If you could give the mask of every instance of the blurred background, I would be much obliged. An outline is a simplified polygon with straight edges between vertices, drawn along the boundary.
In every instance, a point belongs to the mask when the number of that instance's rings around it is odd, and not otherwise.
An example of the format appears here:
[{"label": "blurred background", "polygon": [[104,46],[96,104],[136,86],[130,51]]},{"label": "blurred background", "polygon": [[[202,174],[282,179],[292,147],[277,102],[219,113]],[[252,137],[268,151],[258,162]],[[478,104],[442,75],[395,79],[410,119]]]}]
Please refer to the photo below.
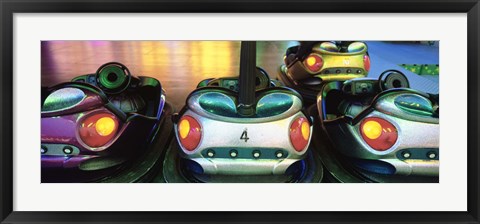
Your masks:
[{"label": "blurred background", "polygon": [[[185,104],[185,99],[201,80],[208,78],[239,76],[240,41],[41,41],[41,86],[52,86],[62,82],[66,82],[79,75],[95,73],[99,66],[110,61],[117,61],[127,66],[133,75],[155,77],[160,81],[166,91],[168,101],[178,110]],[[433,41],[384,42],[380,41],[366,41],[371,60],[371,69],[367,77],[378,77],[383,70],[394,69],[402,71],[408,77],[412,88],[432,93],[439,93],[439,42]],[[277,78],[278,69],[283,63],[283,57],[287,48],[291,46],[298,45],[298,41],[257,41],[257,66],[264,68],[272,79]]]}]

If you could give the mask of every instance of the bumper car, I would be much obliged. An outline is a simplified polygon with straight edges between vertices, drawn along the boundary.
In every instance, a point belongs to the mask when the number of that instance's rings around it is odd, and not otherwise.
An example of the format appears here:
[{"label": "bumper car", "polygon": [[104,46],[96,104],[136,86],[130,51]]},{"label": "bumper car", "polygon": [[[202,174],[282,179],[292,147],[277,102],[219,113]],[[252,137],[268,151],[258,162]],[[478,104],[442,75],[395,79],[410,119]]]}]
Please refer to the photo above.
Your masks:
[{"label": "bumper car", "polygon": [[309,41],[305,42],[301,42],[300,45],[291,47],[287,49],[284,59],[285,64],[280,67],[278,76],[285,85],[294,89],[300,93],[304,98],[307,104],[314,104],[316,101],[316,97],[323,83],[331,81],[344,81],[356,78],[366,77],[370,69],[370,57],[369,57],[366,44],[362,42],[342,41],[333,42],[327,41]]},{"label": "bumper car", "polygon": [[168,123],[164,117],[172,114],[172,109],[165,101],[165,95],[159,81],[153,78],[141,76],[137,77],[132,76],[127,67],[119,63],[111,62],[101,66],[95,74],[83,75],[75,78],[70,82],[60,84],[43,90],[41,114],[41,154],[42,182],[86,182],[95,181],[118,182],[131,182],[140,181],[144,178],[148,170],[153,170],[156,161],[161,153],[158,149],[150,149],[147,145],[166,144],[166,137],[153,138],[158,134],[160,127],[170,130]]},{"label": "bumper car", "polygon": [[318,96],[317,108],[310,108],[310,113],[319,113],[319,123],[323,136],[318,136],[314,141],[316,145],[324,144],[320,153],[323,162],[329,173],[329,177],[332,181],[341,182],[438,182],[439,170],[439,94],[429,94],[410,89],[408,79],[400,72],[396,70],[389,70],[382,73],[378,80],[365,78],[354,79],[343,82],[330,82],[323,86]]},{"label": "bumper car", "polygon": [[319,182],[323,174],[320,166],[314,161],[316,156],[308,150],[311,138],[312,122],[305,114],[302,109],[302,98],[296,91],[280,86],[279,81],[272,81],[264,70],[255,67],[255,43],[242,42],[240,77],[209,79],[200,82],[197,89],[192,92],[187,98],[185,107],[173,117],[174,131],[177,141],[172,144],[172,148],[167,155],[164,163],[163,178],[165,182],[311,182]]}]

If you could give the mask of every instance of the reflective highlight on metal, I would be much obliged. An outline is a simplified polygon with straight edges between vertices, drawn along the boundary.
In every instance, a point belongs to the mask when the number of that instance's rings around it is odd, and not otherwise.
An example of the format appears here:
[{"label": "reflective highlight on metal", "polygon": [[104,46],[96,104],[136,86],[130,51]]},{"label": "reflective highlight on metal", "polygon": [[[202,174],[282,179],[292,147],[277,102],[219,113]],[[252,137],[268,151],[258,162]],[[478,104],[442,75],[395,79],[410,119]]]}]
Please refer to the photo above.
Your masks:
[{"label": "reflective highlight on metal", "polygon": [[397,96],[394,100],[395,105],[399,108],[406,112],[416,114],[416,115],[431,116],[433,113],[433,107],[430,101],[424,97],[418,95],[410,94],[405,94],[403,95]]},{"label": "reflective highlight on metal", "polygon": [[263,96],[258,102],[256,108],[256,112],[259,117],[263,117],[279,115],[279,114],[283,113],[292,107],[293,103],[293,96],[289,94],[279,93],[273,93]]},{"label": "reflective highlight on metal", "polygon": [[235,103],[232,98],[231,98],[224,94],[216,92],[211,92],[203,94],[202,94],[198,100],[199,101],[199,105],[205,110],[211,113],[222,116],[226,116],[233,117],[237,116],[237,112],[236,108]]},{"label": "reflective highlight on metal", "polygon": [[321,49],[327,51],[334,52],[338,52],[338,48],[337,45],[331,42],[322,42],[319,47]]},{"label": "reflective highlight on metal", "polygon": [[427,123],[438,124],[438,117],[433,116],[433,110],[431,102],[428,99],[421,95],[413,93],[414,92],[406,90],[404,91],[394,91],[388,92],[379,96],[375,105],[374,106],[375,109],[381,112],[389,115],[407,120],[420,122]]},{"label": "reflective highlight on metal", "polygon": [[353,164],[357,167],[364,170],[371,172],[387,175],[391,175],[395,174],[396,170],[394,166],[387,162],[380,160],[363,160],[359,159],[361,160],[353,160]]},{"label": "reflective highlight on metal", "polygon": [[82,102],[86,98],[86,94],[81,90],[77,88],[65,88],[54,91],[45,99],[42,109],[42,112],[54,112],[63,110],[68,109],[74,107]]},{"label": "reflective highlight on metal", "polygon": [[361,52],[365,50],[367,49],[365,48],[367,48],[365,44],[361,42],[353,42],[355,43],[351,43],[348,47],[348,52],[352,53]]}]

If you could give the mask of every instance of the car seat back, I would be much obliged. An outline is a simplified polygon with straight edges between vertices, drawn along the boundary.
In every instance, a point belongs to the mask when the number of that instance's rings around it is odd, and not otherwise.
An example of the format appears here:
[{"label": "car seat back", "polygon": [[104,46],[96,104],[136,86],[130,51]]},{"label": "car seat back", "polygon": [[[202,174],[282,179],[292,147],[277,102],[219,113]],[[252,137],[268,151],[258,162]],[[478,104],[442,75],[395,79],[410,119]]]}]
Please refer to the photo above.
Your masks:
[{"label": "car seat back", "polygon": [[298,93],[291,89],[284,87],[275,87],[257,91],[255,94],[256,98],[254,107],[255,111],[254,115],[245,117],[240,114],[237,110],[238,106],[238,93],[231,90],[219,87],[202,87],[192,92],[187,98],[186,107],[191,110],[206,117],[219,120],[232,120],[240,121],[240,118],[262,118],[264,120],[272,120],[289,116],[301,110],[302,106],[302,98]]},{"label": "car seat back", "polygon": [[100,66],[96,73],[79,76],[73,79],[74,82],[87,83],[96,86],[104,92],[110,102],[123,112],[126,113],[136,113],[152,117],[157,117],[163,99],[161,99],[163,90],[159,81],[151,77],[139,76],[132,76],[126,66],[117,62],[110,62]]},{"label": "car seat back", "polygon": [[[376,110],[380,112],[408,120],[419,121],[430,123],[437,123],[439,110],[438,99],[438,95],[427,94],[408,88],[408,81],[391,87],[392,79],[399,78],[397,72],[393,75],[381,80],[367,79],[356,79],[343,82],[333,82],[325,85],[320,93],[319,108],[320,116],[324,121],[333,120],[343,116],[351,118],[355,118],[371,110]],[[399,85],[399,89],[394,87]]]},{"label": "car seat back", "polygon": [[[223,78],[211,78],[203,80],[198,83],[197,88],[209,86],[226,88],[237,92],[239,91],[239,77],[225,77]],[[261,90],[263,89],[282,85],[281,83],[275,80],[271,80],[265,70],[257,66],[256,72],[255,87],[256,90]]]}]

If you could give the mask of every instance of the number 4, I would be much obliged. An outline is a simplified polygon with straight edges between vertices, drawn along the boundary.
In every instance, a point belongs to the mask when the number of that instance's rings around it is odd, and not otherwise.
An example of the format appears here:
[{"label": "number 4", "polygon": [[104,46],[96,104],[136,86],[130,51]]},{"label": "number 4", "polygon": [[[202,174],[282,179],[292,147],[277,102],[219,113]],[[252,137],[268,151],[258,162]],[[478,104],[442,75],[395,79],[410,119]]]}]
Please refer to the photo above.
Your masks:
[{"label": "number 4", "polygon": [[245,129],[242,134],[240,138],[241,140],[245,140],[246,143],[249,139],[248,136],[247,129]]}]

